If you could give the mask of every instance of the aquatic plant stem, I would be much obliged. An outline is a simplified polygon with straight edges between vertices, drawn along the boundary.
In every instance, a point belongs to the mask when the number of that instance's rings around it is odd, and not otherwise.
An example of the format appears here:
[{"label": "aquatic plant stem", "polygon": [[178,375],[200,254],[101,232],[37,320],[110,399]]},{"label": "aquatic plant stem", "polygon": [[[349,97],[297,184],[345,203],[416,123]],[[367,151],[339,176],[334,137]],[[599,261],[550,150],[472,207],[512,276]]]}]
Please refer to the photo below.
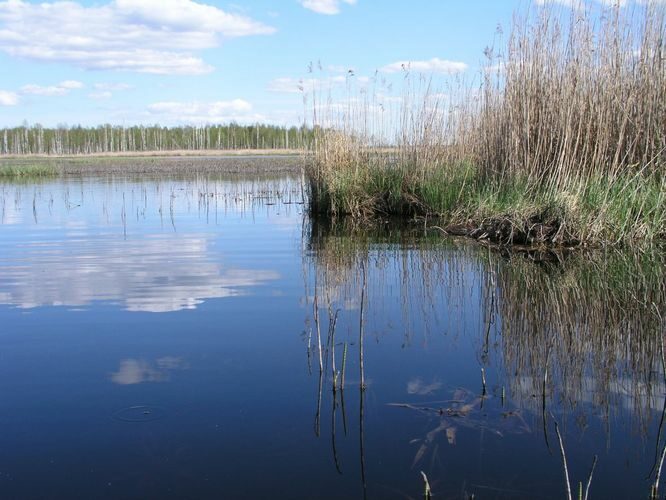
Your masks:
[{"label": "aquatic plant stem", "polygon": [[341,372],[341,376],[340,387],[341,391],[344,391],[345,383],[346,363],[348,346],[347,342],[344,342],[343,351],[342,363]]},{"label": "aquatic plant stem", "polygon": [[589,492],[593,476],[594,471],[597,463],[598,457],[599,456],[595,455],[591,467],[589,474],[588,479],[585,490],[584,500],[588,500],[589,496]]},{"label": "aquatic plant stem", "polygon": [[558,438],[563,465],[565,480],[567,500],[572,500],[572,495],[569,477],[569,474],[565,451],[562,439],[557,422],[553,417],[556,433]]},{"label": "aquatic plant stem", "polygon": [[328,343],[330,347],[331,353],[331,365],[333,385],[333,391],[336,391],[337,387],[338,379],[338,373],[336,368],[335,349],[335,330],[339,312],[340,312],[338,308],[333,315],[330,306],[329,309],[329,322]]},{"label": "aquatic plant stem", "polygon": [[550,342],[546,356],[543,379],[542,388],[542,420],[545,443],[550,454],[552,454],[550,447],[548,436],[547,427],[547,414],[546,410],[547,404],[546,397],[546,393],[548,377],[548,367],[552,346],[553,344],[552,341]]},{"label": "aquatic plant stem", "polygon": [[659,462],[659,467],[658,467],[655,479],[653,486],[653,496],[656,500],[658,497],[658,492],[662,468],[664,461],[665,456],[666,458],[666,445],[664,445]]},{"label": "aquatic plant stem", "polygon": [[336,425],[337,401],[337,396],[334,385],[333,394],[333,399],[331,421],[331,429],[332,449],[335,466],[338,473],[342,476],[342,471],[341,469],[337,452],[336,439]]},{"label": "aquatic plant stem", "polygon": [[363,492],[363,498],[367,499],[367,484],[366,479],[364,437],[364,408],[365,390],[361,389],[359,397],[359,434],[360,456],[360,469]]},{"label": "aquatic plant stem", "polygon": [[321,409],[322,398],[323,384],[323,370],[319,372],[318,383],[318,387],[317,404],[314,425],[315,436],[320,437]]},{"label": "aquatic plant stem", "polygon": [[313,303],[313,314],[317,335],[318,351],[319,365],[320,373],[323,373],[323,361],[322,348],[320,326],[319,319],[318,296],[318,289],[317,276],[315,272],[314,296]]},{"label": "aquatic plant stem", "polygon": [[366,387],[364,372],[364,311],[367,282],[366,270],[364,261],[361,261],[362,286],[361,291],[360,318],[359,316],[359,357],[360,379],[360,385],[361,391],[365,391]]},{"label": "aquatic plant stem", "polygon": [[431,488],[428,479],[426,475],[423,471],[420,471],[421,474],[423,479],[424,485],[424,492],[423,496],[424,500],[431,500],[432,496]]}]

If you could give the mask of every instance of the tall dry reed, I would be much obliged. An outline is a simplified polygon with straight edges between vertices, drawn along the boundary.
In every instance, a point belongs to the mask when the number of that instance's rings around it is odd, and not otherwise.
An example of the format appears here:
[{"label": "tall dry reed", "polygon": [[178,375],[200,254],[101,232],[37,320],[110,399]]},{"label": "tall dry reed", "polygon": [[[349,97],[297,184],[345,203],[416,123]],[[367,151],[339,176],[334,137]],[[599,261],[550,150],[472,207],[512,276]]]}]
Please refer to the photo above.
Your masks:
[{"label": "tall dry reed", "polygon": [[449,83],[444,93],[435,91],[431,80],[405,74],[406,88],[398,111],[386,112],[377,89],[364,89],[354,105],[323,118],[319,109],[313,164],[310,168],[313,212],[361,217],[379,214],[431,214],[444,216],[448,223],[463,224],[474,234],[510,243],[546,241],[550,243],[648,241],[666,237],[666,26],[665,5],[649,4],[625,8],[618,7],[565,11],[541,7],[516,20],[506,43],[486,52],[488,59],[479,87],[459,81]]},{"label": "tall dry reed", "polygon": [[597,18],[593,12],[572,10],[568,18],[563,19],[551,10],[540,11],[534,18],[517,22],[508,41],[506,54],[495,62],[500,72],[486,71],[482,104],[476,125],[476,160],[489,176],[526,175],[533,182],[544,182],[556,188],[567,188],[571,182],[604,176],[613,179],[625,174],[662,173],[666,150],[666,27],[663,7],[649,6],[628,12],[617,8],[603,10]]}]

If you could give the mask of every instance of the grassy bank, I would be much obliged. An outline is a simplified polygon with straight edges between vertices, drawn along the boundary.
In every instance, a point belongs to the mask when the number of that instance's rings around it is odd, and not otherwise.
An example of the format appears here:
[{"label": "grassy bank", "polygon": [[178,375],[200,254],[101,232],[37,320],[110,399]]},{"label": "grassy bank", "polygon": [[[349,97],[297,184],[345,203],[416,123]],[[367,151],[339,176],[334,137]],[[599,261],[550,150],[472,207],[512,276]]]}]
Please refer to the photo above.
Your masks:
[{"label": "grassy bank", "polygon": [[9,164],[7,165],[0,165],[0,178],[32,178],[54,176],[58,174],[58,170],[54,166],[47,164],[16,164],[18,165]]},{"label": "grassy bank", "polygon": [[631,240],[654,240],[666,237],[666,178],[658,175],[622,175],[611,179],[599,176],[573,180],[556,187],[534,185],[529,177],[522,175],[509,176],[498,180],[488,179],[479,168],[466,164],[442,165],[428,169],[423,177],[415,177],[409,167],[379,165],[369,161],[356,171],[335,171],[312,185],[312,210],[330,216],[350,215],[357,218],[366,218],[381,215],[425,216],[444,219],[433,223],[453,234],[465,234],[502,243],[525,244],[548,243],[569,245],[584,242],[619,242]]},{"label": "grassy bank", "polygon": [[487,51],[488,61],[479,87],[461,85],[455,92],[434,93],[430,82],[404,93],[397,121],[378,117],[372,97],[360,110],[340,114],[318,127],[314,161],[308,171],[311,184],[311,212],[332,217],[347,215],[361,219],[384,214],[443,218],[437,224],[446,230],[504,243],[549,244],[608,243],[657,240],[666,237],[666,38],[665,7],[656,5],[622,9],[568,12],[540,9],[515,25],[507,42]]}]

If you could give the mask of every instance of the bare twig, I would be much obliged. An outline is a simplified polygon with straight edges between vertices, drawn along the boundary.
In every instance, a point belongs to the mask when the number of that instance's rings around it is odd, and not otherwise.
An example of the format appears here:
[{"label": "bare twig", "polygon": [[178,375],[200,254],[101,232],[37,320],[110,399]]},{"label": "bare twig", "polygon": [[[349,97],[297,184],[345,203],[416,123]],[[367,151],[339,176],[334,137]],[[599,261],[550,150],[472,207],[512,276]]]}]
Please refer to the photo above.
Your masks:
[{"label": "bare twig", "polygon": [[593,461],[589,474],[588,479],[586,486],[584,500],[588,500],[589,496],[589,492],[593,476],[594,471],[597,463],[598,457],[599,456],[595,455]]},{"label": "bare twig", "polygon": [[565,451],[562,439],[557,422],[552,415],[558,439],[562,458],[565,477],[567,500],[572,500],[572,494],[569,477],[569,474]]}]

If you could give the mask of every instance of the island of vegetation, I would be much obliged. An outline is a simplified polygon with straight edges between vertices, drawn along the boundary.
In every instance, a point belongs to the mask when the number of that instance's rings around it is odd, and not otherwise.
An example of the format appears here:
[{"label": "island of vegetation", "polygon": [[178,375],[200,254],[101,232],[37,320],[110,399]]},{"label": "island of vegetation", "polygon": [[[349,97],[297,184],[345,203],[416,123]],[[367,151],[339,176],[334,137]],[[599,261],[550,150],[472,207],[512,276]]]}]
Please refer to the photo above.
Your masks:
[{"label": "island of vegetation", "polygon": [[[428,218],[429,224],[449,233],[468,235],[502,244],[599,245],[663,241],[666,236],[666,32],[664,4],[651,3],[626,12],[617,7],[591,12],[572,9],[570,15],[544,8],[516,22],[506,44],[498,33],[498,47],[486,49],[487,63],[479,85],[463,84],[444,93],[433,90],[430,80],[413,83],[404,94],[399,117],[388,119],[398,132],[388,140],[381,133],[384,118],[371,91],[364,94],[362,110],[352,107],[330,118],[336,125],[316,128],[315,159],[308,171],[311,182],[311,212],[328,217],[350,216],[358,220],[395,215]],[[406,66],[405,79],[412,79]]]}]

